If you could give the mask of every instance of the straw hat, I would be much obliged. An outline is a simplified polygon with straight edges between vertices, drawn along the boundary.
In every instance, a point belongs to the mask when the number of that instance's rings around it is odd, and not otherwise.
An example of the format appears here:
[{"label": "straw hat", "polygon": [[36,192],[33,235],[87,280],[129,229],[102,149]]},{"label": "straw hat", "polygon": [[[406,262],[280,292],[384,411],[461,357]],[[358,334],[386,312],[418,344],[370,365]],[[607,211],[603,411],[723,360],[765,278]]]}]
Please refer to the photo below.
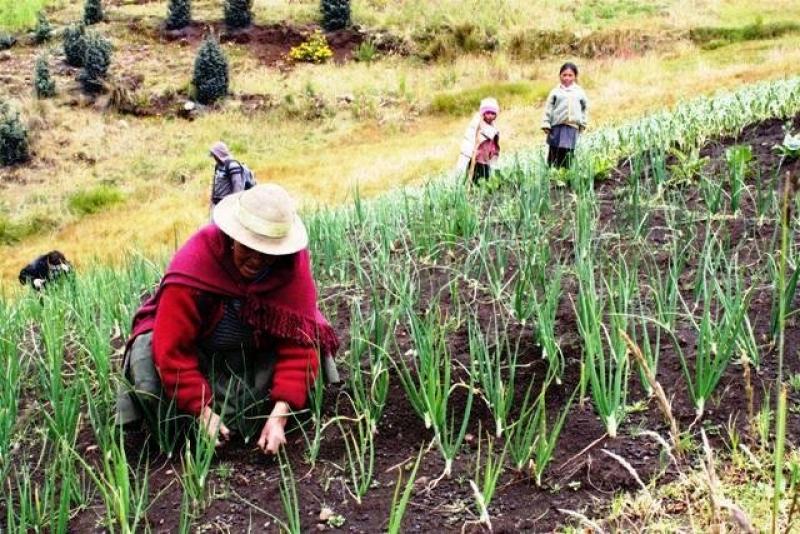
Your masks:
[{"label": "straw hat", "polygon": [[247,190],[224,197],[214,208],[213,219],[217,226],[229,237],[254,250],[271,255],[285,255],[297,252],[307,247],[308,239],[306,228],[296,213],[293,200],[283,188],[275,184],[261,184]]}]

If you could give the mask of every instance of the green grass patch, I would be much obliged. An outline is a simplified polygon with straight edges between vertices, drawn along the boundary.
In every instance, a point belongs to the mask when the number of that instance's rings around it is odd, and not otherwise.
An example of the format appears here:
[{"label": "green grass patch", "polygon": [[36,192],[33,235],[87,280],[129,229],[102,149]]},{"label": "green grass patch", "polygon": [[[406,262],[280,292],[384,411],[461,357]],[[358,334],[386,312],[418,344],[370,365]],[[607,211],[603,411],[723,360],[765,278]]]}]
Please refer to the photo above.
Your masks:
[{"label": "green grass patch", "polygon": [[97,213],[115,204],[122,202],[124,199],[124,193],[116,187],[107,185],[100,185],[77,192],[69,196],[68,201],[68,206],[70,211],[78,215],[87,215]]},{"label": "green grass patch", "polygon": [[31,28],[35,25],[37,13],[53,1],[51,0],[0,0],[0,29],[10,31],[17,31]]},{"label": "green grass patch", "polygon": [[433,98],[429,109],[434,113],[456,116],[463,116],[476,111],[482,99],[490,96],[497,98],[503,107],[513,103],[525,103],[534,102],[546,98],[552,84],[543,82],[508,82],[496,84],[488,84],[456,92],[440,93]]},{"label": "green grass patch", "polygon": [[0,244],[5,245],[12,245],[29,236],[39,233],[54,229],[59,224],[56,220],[45,215],[37,214],[20,221],[13,221],[6,215],[0,215]]},{"label": "green grass patch", "polygon": [[689,38],[704,49],[712,49],[738,42],[771,39],[780,37],[790,33],[800,32],[800,23],[789,21],[781,21],[765,23],[761,19],[753,23],[738,27],[700,27],[689,30]]}]

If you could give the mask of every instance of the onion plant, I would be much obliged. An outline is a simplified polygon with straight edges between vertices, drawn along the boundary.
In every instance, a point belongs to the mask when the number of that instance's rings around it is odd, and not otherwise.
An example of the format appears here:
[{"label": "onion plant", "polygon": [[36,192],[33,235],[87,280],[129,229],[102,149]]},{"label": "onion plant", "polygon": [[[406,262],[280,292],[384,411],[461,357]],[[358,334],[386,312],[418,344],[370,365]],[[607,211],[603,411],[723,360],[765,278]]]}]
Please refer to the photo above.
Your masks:
[{"label": "onion plant", "polygon": [[300,534],[302,531],[300,517],[300,504],[297,493],[296,482],[285,448],[281,448],[278,453],[280,477],[279,484],[279,489],[280,497],[286,520],[281,523],[282,529],[289,534]]},{"label": "onion plant", "polygon": [[401,469],[393,496],[387,528],[387,534],[398,534],[401,532],[402,522],[416,479],[416,474],[420,464],[423,454],[421,449],[409,474],[402,493],[400,493],[403,478]]},{"label": "onion plant", "polygon": [[507,446],[509,455],[516,470],[521,471],[528,469],[535,478],[537,486],[541,487],[543,475],[551,461],[562,429],[578,389],[577,387],[568,400],[557,413],[552,423],[548,421],[547,410],[547,392],[550,383],[549,379],[544,382],[540,393],[531,398],[533,384],[529,387],[523,400],[517,420],[513,423],[507,439]]},{"label": "onion plant", "polygon": [[499,479],[502,474],[506,453],[507,443],[499,455],[495,453],[493,439],[487,435],[486,443],[487,443],[486,457],[482,460],[480,432],[479,430],[478,447],[476,457],[476,463],[474,476],[469,482],[480,515],[478,520],[492,531],[489,508],[495,493]]},{"label": "onion plant", "polygon": [[501,333],[497,320],[495,320],[493,338],[490,345],[490,341],[483,333],[477,319],[473,315],[468,322],[469,349],[471,360],[471,372],[473,379],[480,387],[482,395],[495,420],[495,436],[500,439],[507,424],[507,419],[514,402],[517,366],[520,340],[518,339],[513,345],[505,333]]},{"label": "onion plant", "polygon": [[[595,288],[593,262],[590,258],[585,258],[576,264],[579,287],[576,311],[578,320],[578,329],[584,344],[585,368],[596,410],[604,424],[610,437],[616,437],[618,427],[624,418],[628,389],[629,363],[627,355],[627,348],[621,333],[626,331],[628,309],[631,296],[628,289],[627,274],[620,274],[610,282],[605,282],[609,297],[604,299],[598,294]],[[609,327],[603,325],[603,317],[606,310],[608,304]]]},{"label": "onion plant", "polygon": [[730,205],[732,213],[736,213],[739,209],[742,193],[746,191],[747,187],[745,181],[749,173],[750,166],[753,159],[753,155],[751,147],[747,145],[736,145],[726,149],[725,153],[725,157],[728,168],[728,177],[730,192]]},{"label": "onion plant", "polygon": [[342,417],[336,420],[342,435],[345,447],[350,486],[349,491],[359,505],[372,484],[375,458],[375,451],[374,434],[371,421],[364,415],[360,415],[352,421],[352,425],[346,430],[342,424]]},{"label": "onion plant", "polygon": [[705,405],[716,387],[734,355],[742,335],[742,329],[751,294],[750,290],[744,290],[738,269],[735,262],[727,266],[725,277],[721,283],[716,276],[710,276],[711,282],[705,277],[702,299],[702,315],[699,322],[689,315],[697,333],[694,364],[692,371],[683,352],[678,347],[678,353],[691,398],[695,406],[697,418],[702,417]]},{"label": "onion plant", "polygon": [[[432,428],[434,432],[434,440],[445,460],[444,476],[450,475],[454,458],[460,448],[466,433],[473,400],[473,384],[452,384],[452,361],[445,330],[439,323],[439,314],[437,310],[432,310],[423,316],[412,313],[408,314],[409,325],[415,349],[410,353],[412,364],[399,357],[395,363],[400,381],[413,408],[425,423],[426,428]],[[457,412],[450,405],[454,391],[461,386],[467,388],[467,397],[464,407],[458,415],[461,419],[460,425],[456,425]]]},{"label": "onion plant", "polygon": [[350,323],[350,349],[348,357],[349,368],[348,383],[356,413],[365,416],[371,433],[375,433],[386,402],[389,388],[389,366],[388,345],[393,336],[399,317],[399,309],[378,307],[379,302],[376,294],[368,320],[364,319],[359,306],[355,303],[351,306]]}]

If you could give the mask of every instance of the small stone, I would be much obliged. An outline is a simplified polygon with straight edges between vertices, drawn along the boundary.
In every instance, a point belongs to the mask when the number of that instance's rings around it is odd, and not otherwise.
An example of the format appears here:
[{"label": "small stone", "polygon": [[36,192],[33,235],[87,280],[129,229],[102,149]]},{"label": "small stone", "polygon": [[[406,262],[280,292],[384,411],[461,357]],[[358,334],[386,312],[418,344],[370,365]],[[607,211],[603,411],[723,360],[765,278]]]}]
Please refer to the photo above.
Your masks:
[{"label": "small stone", "polygon": [[325,523],[317,523],[316,525],[316,529],[319,531],[323,531],[326,530],[326,526]]},{"label": "small stone", "polygon": [[319,521],[322,522],[326,522],[334,515],[334,511],[331,508],[327,507],[323,507],[320,512],[319,517]]},{"label": "small stone", "polygon": [[11,53],[7,51],[2,51],[4,52],[0,52],[0,61],[5,62],[3,61],[8,61],[12,59],[12,55]]},{"label": "small stone", "polygon": [[186,102],[185,101],[183,108],[185,111],[190,112],[196,109],[197,106],[195,102],[194,102],[190,100]]}]

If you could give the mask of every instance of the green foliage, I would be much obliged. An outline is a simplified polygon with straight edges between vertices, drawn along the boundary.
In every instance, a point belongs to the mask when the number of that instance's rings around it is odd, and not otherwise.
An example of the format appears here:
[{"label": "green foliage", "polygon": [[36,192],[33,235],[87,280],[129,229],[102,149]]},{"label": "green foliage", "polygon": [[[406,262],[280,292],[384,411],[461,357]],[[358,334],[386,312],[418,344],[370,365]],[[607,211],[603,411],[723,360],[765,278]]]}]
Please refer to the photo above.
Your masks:
[{"label": "green foliage", "polygon": [[14,109],[6,102],[0,100],[0,166],[8,166],[27,161],[30,157],[27,127],[21,122],[18,112]]},{"label": "green foliage", "polygon": [[81,23],[74,23],[65,28],[63,34],[63,50],[68,64],[75,67],[79,67],[83,66],[86,45],[85,44],[85,26]]},{"label": "green foliage", "polygon": [[551,85],[542,82],[506,82],[480,86],[460,91],[436,94],[430,105],[430,110],[435,113],[457,116],[464,116],[477,111],[481,100],[488,95],[492,95],[504,105],[508,105],[512,103],[529,103],[546,98]]},{"label": "green foliage", "polygon": [[85,35],[85,45],[83,69],[78,78],[87,92],[92,93],[102,90],[104,81],[107,76],[107,72],[111,62],[112,46],[109,41],[97,33],[92,32]]},{"label": "green foliage", "polygon": [[190,24],[191,20],[191,0],[169,0],[167,11],[166,28],[172,30],[184,28]]},{"label": "green foliage", "polygon": [[52,37],[52,29],[48,19],[44,11],[40,11],[37,16],[37,24],[34,30],[34,43],[40,44],[50,40]]},{"label": "green foliage", "polygon": [[86,25],[92,25],[100,22],[104,20],[104,16],[102,4],[102,0],[86,0],[84,7],[84,13],[83,20]]},{"label": "green foliage", "polygon": [[213,36],[209,34],[200,47],[195,60],[193,82],[196,92],[196,99],[203,104],[210,104],[227,95],[229,79],[227,58],[219,44]]},{"label": "green foliage", "polygon": [[800,23],[788,21],[765,23],[760,19],[753,23],[738,27],[702,27],[692,28],[689,32],[689,37],[691,41],[705,49],[712,49],[738,42],[769,39],[777,38],[787,34],[800,32]]},{"label": "green foliage", "polygon": [[377,59],[378,53],[377,47],[372,39],[368,39],[360,43],[353,53],[353,57],[356,61],[361,62],[370,63]]},{"label": "green foliage", "polygon": [[322,26],[327,31],[334,31],[343,29],[351,25],[351,13],[350,0],[321,0],[320,5],[322,16]]},{"label": "green foliage", "polygon": [[38,98],[48,98],[53,97],[56,93],[56,85],[50,74],[48,63],[48,57],[43,54],[36,61],[34,76],[34,85],[35,93]]},{"label": "green foliage", "polygon": [[105,185],[100,185],[77,192],[69,196],[67,204],[70,211],[78,215],[89,215],[97,213],[115,204],[122,202],[124,199],[124,193],[115,186]]},{"label": "green foliage", "polygon": [[225,0],[224,7],[224,16],[225,22],[228,28],[235,29],[247,27],[252,23],[252,0]]},{"label": "green foliage", "polygon": [[291,49],[289,53],[289,58],[296,61],[315,63],[323,63],[333,56],[333,52],[330,47],[324,34],[317,29],[305,42]]},{"label": "green foliage", "polygon": [[47,5],[53,3],[53,0],[0,0],[0,28],[11,31],[24,30],[29,28],[35,23],[37,14]]}]

